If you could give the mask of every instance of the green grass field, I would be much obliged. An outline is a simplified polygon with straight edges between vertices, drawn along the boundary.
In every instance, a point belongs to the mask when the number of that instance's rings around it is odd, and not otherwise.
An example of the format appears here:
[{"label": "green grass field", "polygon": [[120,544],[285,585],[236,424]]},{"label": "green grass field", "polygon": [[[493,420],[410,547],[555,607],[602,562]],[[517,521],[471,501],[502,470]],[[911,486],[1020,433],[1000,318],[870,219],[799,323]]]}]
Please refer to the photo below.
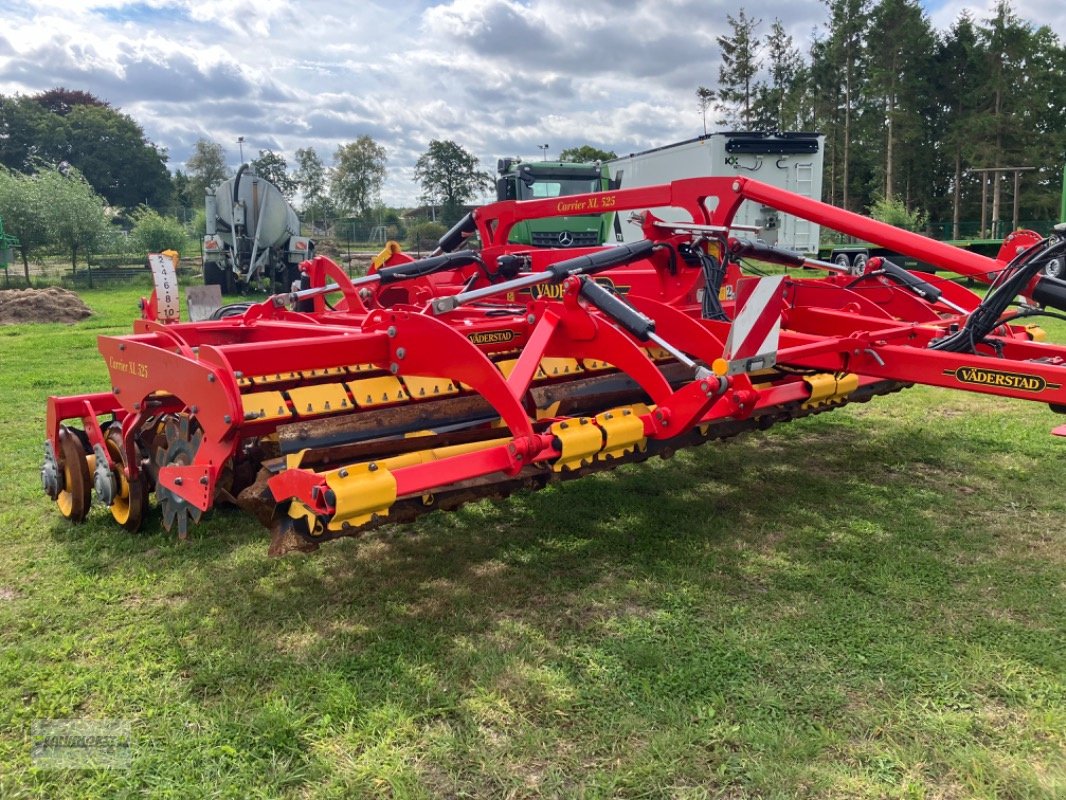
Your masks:
[{"label": "green grass field", "polygon": [[[98,316],[76,326],[1,327],[3,500],[0,527],[0,797],[82,798],[615,797],[1049,798],[1066,796],[1066,458],[1049,429],[1066,421],[1040,406],[920,388],[752,435],[496,503],[485,502],[323,548],[312,556],[268,559],[266,532],[236,511],[214,512],[184,544],[163,533],[156,509],[141,536],[123,533],[101,506],[78,528],[66,523],[38,487],[46,396],[107,388],[95,335],[129,330],[138,292],[130,288],[84,294]],[[29,731],[34,719],[127,719],[134,733],[129,770],[43,771],[31,762]],[[1048,328],[1066,342],[1066,324]]]}]

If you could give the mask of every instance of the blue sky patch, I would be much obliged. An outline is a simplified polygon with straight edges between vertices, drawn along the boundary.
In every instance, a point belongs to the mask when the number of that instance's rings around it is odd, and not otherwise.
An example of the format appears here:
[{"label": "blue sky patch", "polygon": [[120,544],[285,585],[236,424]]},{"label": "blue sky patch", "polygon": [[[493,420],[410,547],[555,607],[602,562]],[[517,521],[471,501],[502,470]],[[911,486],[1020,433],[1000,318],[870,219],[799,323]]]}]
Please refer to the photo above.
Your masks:
[{"label": "blue sky patch", "polygon": [[156,6],[141,2],[136,2],[114,8],[100,9],[96,13],[110,22],[125,23],[150,24],[163,22],[170,23],[189,20],[186,10],[178,4],[165,4]]}]

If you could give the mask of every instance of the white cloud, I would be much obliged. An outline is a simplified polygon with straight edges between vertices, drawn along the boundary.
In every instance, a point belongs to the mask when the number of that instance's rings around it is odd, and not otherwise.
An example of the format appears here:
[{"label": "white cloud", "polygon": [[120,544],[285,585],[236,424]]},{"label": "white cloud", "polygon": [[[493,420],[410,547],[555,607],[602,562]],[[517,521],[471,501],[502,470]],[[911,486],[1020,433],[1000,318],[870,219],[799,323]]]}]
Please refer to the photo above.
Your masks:
[{"label": "white cloud", "polygon": [[[222,142],[233,165],[238,161],[236,137],[245,136],[245,157],[259,148],[276,148],[290,157],[299,147],[314,146],[327,161],[339,144],[369,133],[388,149],[389,173],[384,199],[391,204],[413,203],[419,193],[412,180],[413,164],[432,138],[454,139],[491,166],[502,155],[539,156],[537,145],[548,142],[552,153],[584,142],[626,153],[694,136],[703,130],[693,97],[696,85],[715,83],[719,55],[715,37],[725,30],[725,16],[738,8],[725,0],[471,0],[363,0],[345,3],[334,0],[230,0],[226,3],[185,0],[31,0],[7,11],[0,46],[0,93],[36,92],[60,85],[90,91],[115,104],[141,122],[150,138],[170,151],[172,166],[180,166],[200,135]],[[801,49],[826,16],[821,0],[799,0],[757,13],[765,34],[774,15],[780,15]],[[1016,5],[1020,16],[1065,29],[1066,10],[1054,0],[1027,0]],[[949,0],[930,12],[936,25],[946,28],[964,6],[983,18],[987,9]]]}]

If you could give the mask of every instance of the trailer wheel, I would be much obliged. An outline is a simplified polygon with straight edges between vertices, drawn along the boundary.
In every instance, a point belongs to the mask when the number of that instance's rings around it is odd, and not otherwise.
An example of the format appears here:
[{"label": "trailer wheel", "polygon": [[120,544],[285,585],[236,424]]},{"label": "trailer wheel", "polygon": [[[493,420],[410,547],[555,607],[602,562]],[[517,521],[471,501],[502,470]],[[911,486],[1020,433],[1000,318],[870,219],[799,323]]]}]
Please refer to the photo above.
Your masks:
[{"label": "trailer wheel", "polygon": [[862,275],[865,271],[870,256],[864,252],[855,253],[852,263],[852,274],[857,275]]},{"label": "trailer wheel", "polygon": [[841,252],[834,254],[832,258],[833,263],[850,270],[851,265],[851,261],[847,253]]},{"label": "trailer wheel", "polygon": [[1046,276],[1062,280],[1066,280],[1066,258],[1060,257],[1052,259],[1046,263],[1043,271]]}]

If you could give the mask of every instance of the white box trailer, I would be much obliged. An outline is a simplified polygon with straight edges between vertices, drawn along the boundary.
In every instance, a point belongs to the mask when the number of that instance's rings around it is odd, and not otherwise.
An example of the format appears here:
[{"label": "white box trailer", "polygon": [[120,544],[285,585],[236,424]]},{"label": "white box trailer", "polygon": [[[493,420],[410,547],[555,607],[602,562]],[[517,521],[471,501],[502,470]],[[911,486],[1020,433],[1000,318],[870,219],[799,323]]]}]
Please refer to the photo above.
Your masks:
[{"label": "white box trailer", "polygon": [[[687,178],[744,175],[816,200],[821,200],[824,135],[811,132],[774,133],[743,131],[716,133],[626,156],[608,162],[610,174],[624,188],[642,187]],[[737,237],[752,236],[767,244],[810,255],[818,252],[820,229],[818,225],[746,200],[741,206],[734,220],[735,224],[762,228],[759,234],[737,233]],[[640,227],[619,214],[614,225],[621,241],[628,242],[643,238]],[[651,212],[668,221],[690,221],[685,212],[670,208],[656,208]]]}]

